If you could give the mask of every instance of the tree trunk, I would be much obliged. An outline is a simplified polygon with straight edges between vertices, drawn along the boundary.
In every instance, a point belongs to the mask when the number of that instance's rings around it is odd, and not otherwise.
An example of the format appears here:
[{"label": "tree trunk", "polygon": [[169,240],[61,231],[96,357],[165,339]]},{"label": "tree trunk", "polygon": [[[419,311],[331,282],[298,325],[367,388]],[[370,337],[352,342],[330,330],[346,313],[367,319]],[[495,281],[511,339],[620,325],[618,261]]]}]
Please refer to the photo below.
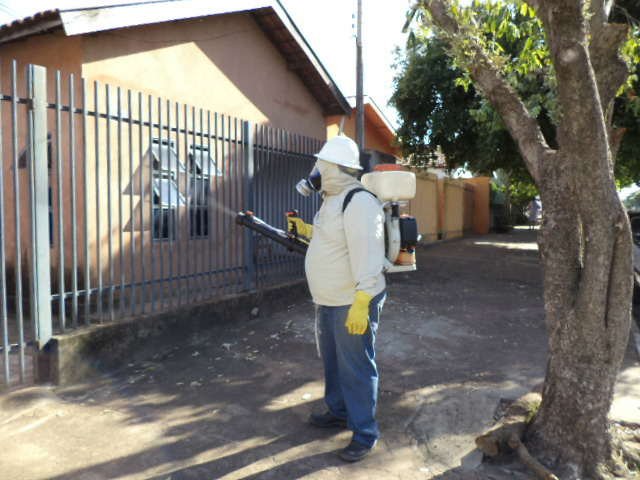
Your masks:
[{"label": "tree trunk", "polygon": [[626,35],[624,27],[607,24],[608,12],[614,2],[607,0],[591,0],[587,3],[573,0],[525,0],[542,20],[555,71],[559,107],[558,148],[555,152],[549,148],[538,124],[488,53],[468,32],[469,26],[460,26],[445,0],[420,0],[421,5],[431,13],[431,20],[449,40],[455,54],[464,60],[473,79],[499,114],[514,140],[539,188],[543,209],[543,220],[539,241],[544,279],[545,303],[549,337],[549,353],[540,409],[527,433],[526,442],[530,451],[565,480],[603,480],[611,478],[612,447],[609,432],[608,414],[613,398],[613,389],[626,347],[631,323],[632,263],[631,231],[626,213],[618,197],[613,176],[612,146],[610,118],[607,111],[616,92],[629,75],[618,48]]},{"label": "tree trunk", "polygon": [[628,338],[631,318],[632,267],[631,237],[629,223],[616,191],[604,113],[588,51],[586,30],[578,2],[544,2],[539,11],[545,25],[558,80],[558,96],[564,111],[558,134],[558,166],[548,165],[540,189],[545,214],[540,241],[549,338],[549,355],[541,407],[528,434],[528,444],[532,452],[543,458],[566,479],[608,479],[607,467],[612,458],[608,416],[613,396],[613,390]]},{"label": "tree trunk", "polygon": [[[631,295],[629,233],[626,223],[622,222],[621,228],[612,227],[606,240],[611,247],[610,262],[604,261],[602,256],[591,253],[589,248],[582,249],[581,237],[593,228],[580,224],[578,210],[571,199],[571,187],[566,184],[569,177],[565,173],[563,182],[559,177],[551,187],[541,188],[544,217],[539,241],[544,279],[544,286],[549,338],[549,354],[541,406],[526,436],[529,451],[563,479],[605,479],[606,465],[611,458],[608,415],[613,395],[613,389],[626,345],[630,324],[630,299]],[[595,280],[589,280],[585,272],[588,268],[594,270]],[[561,176],[562,172],[550,174]]]}]

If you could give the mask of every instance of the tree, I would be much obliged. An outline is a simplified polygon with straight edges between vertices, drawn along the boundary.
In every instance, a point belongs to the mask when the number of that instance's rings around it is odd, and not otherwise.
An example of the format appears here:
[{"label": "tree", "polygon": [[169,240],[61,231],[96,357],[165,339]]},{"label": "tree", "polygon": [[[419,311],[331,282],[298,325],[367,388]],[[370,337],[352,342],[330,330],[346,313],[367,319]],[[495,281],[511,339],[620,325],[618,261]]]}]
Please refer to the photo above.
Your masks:
[{"label": "tree", "polygon": [[639,190],[632,193],[623,200],[623,203],[626,208],[630,210],[633,209],[639,209],[640,207],[640,190]]},{"label": "tree", "polygon": [[[510,182],[533,182],[531,177],[518,151],[517,147],[496,112],[469,80],[467,72],[449,55],[446,42],[428,32],[412,32],[408,39],[405,54],[401,58],[399,50],[397,66],[399,72],[394,79],[395,91],[389,103],[398,109],[400,120],[397,135],[402,152],[414,165],[423,166],[436,159],[439,150],[444,154],[449,169],[465,168],[475,173],[491,175],[496,170],[508,171]],[[518,56],[529,38],[542,38],[542,30],[540,25],[519,12],[489,3],[481,3],[473,8],[490,30],[491,25],[500,24],[500,34],[491,33],[493,43],[510,56]],[[553,128],[547,120],[547,108],[542,104],[544,83],[538,76],[531,75],[517,82],[518,92],[530,102],[537,101],[538,118],[552,142],[555,135]]]},{"label": "tree", "polygon": [[[399,71],[394,79],[395,91],[389,103],[397,108],[400,121],[397,136],[402,155],[414,165],[424,167],[443,156],[448,171],[461,168],[477,175],[490,176],[499,171],[502,183],[498,188],[505,195],[505,222],[510,225],[523,218],[524,209],[537,194],[535,185],[520,155],[516,145],[493,108],[474,87],[467,74],[448,53],[446,43],[438,37],[422,32],[412,32],[407,41],[405,52],[397,52],[398,61],[395,66]],[[510,56],[518,56],[529,38],[542,39],[543,33],[540,23],[517,11],[487,3],[481,3],[473,8],[487,25],[500,25],[499,35],[486,29],[496,45]],[[549,95],[549,88],[544,86],[544,78],[539,75],[530,75],[517,82],[518,92],[531,103],[536,102],[537,117],[549,142],[554,143],[555,131],[549,119],[549,111],[543,103],[549,99],[540,93],[544,89]]]},{"label": "tree", "polygon": [[[518,192],[529,192],[534,183],[511,136],[491,105],[475,88],[466,71],[458,66],[458,61],[447,54],[447,45],[440,37],[419,31],[410,33],[404,53],[398,50],[395,68],[399,71],[394,79],[395,91],[389,102],[399,113],[398,141],[403,155],[417,166],[424,166],[436,158],[439,151],[443,153],[449,170],[464,168],[476,174],[490,175],[498,169],[505,172],[516,202],[528,203],[530,198],[518,197]],[[505,55],[519,60],[510,70],[514,87],[540,124],[546,140],[554,149],[556,133],[553,117],[556,102],[555,91],[549,85],[554,81],[549,53],[544,40],[544,32],[540,20],[508,6],[485,2],[471,5],[476,16],[475,21],[484,24],[480,31],[486,42],[490,42]],[[630,77],[628,88],[616,96],[613,124],[625,132],[616,160],[616,178],[620,187],[640,182],[640,99],[635,94],[640,88],[636,75]],[[614,14],[618,20],[638,23],[640,6],[632,0],[625,0],[615,7]],[[637,48],[638,41],[629,43],[627,54],[638,56],[640,52],[632,52],[631,48]]]},{"label": "tree", "polygon": [[631,321],[632,261],[630,225],[618,196],[613,172],[615,155],[623,132],[612,123],[615,96],[629,78],[629,68],[619,50],[628,39],[628,24],[609,23],[609,18],[614,2],[609,0],[528,0],[513,6],[523,14],[538,18],[543,26],[550,62],[549,84],[556,99],[554,114],[557,145],[552,145],[545,137],[535,109],[520,96],[515,85],[520,59],[506,58],[495,45],[481,36],[479,31],[487,26],[477,22],[473,12],[444,0],[420,0],[416,8],[421,22],[447,43],[449,52],[466,71],[499,116],[510,134],[539,190],[544,208],[544,220],[538,240],[544,279],[545,307],[549,336],[549,354],[541,404],[527,432],[526,443],[535,456],[565,479],[609,479],[616,475],[615,451],[609,431],[608,413],[612,404],[613,389],[627,343]]},{"label": "tree", "polygon": [[[403,156],[416,166],[423,167],[439,160],[442,153],[449,171],[463,168],[476,174],[491,176],[497,169],[506,172],[507,188],[506,194],[512,199],[514,193],[530,191],[533,181],[513,141],[497,115],[490,109],[482,109],[483,100],[472,84],[462,85],[458,82],[464,76],[447,52],[446,43],[434,36],[412,36],[407,42],[406,51],[401,57],[399,51],[397,67],[399,71],[394,80],[395,91],[389,103],[397,109],[400,121],[397,138]],[[513,198],[516,203],[528,204],[531,198]]]},{"label": "tree", "polygon": [[624,49],[626,55],[632,59],[631,74],[624,90],[615,100],[615,105],[613,123],[623,134],[618,154],[615,171],[619,186],[623,187],[633,184],[640,184],[640,98],[638,94],[640,90],[640,84],[638,66],[640,62],[640,44],[637,40],[640,36],[638,28],[640,24],[640,3],[634,0],[619,0],[613,13],[613,19],[618,22],[628,22],[635,26],[635,33],[632,41],[627,42]]}]

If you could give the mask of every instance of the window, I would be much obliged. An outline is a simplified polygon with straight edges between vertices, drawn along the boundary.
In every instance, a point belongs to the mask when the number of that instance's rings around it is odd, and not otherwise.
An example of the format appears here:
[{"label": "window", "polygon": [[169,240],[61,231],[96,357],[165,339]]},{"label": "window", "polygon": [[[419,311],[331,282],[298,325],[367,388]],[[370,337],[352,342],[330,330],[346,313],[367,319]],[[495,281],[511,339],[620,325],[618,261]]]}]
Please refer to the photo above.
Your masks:
[{"label": "window", "polygon": [[222,176],[222,173],[219,171],[215,162],[211,156],[207,146],[197,145],[191,145],[189,156],[191,171],[201,175],[212,176]]},{"label": "window", "polygon": [[153,160],[153,170],[159,172],[171,172],[175,176],[179,170],[181,176],[187,172],[186,171],[184,164],[178,160],[175,149],[175,142],[172,140],[154,138],[151,148],[151,152]]},{"label": "window", "polygon": [[153,196],[153,239],[159,240],[176,239],[176,213],[178,205],[185,205],[185,201],[178,188],[176,181],[177,173],[186,174],[184,166],[177,158],[174,148],[174,142],[161,139],[154,139],[151,148],[153,176],[152,180]]},{"label": "window", "polygon": [[191,145],[189,155],[189,190],[190,196],[189,233],[192,238],[199,238],[208,237],[210,233],[209,226],[209,218],[211,203],[211,176],[222,176],[210,154],[209,150],[206,146],[196,145]]}]

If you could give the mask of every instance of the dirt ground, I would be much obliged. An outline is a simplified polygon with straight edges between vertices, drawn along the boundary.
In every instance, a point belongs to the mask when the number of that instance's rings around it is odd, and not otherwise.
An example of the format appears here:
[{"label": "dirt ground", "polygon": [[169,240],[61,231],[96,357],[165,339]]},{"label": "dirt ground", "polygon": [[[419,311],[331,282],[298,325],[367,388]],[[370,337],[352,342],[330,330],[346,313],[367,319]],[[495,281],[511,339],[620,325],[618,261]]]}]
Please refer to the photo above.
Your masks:
[{"label": "dirt ground", "polygon": [[[380,376],[378,416],[382,437],[371,456],[357,464],[344,464],[335,454],[351,439],[348,431],[314,429],[306,423],[311,411],[324,411],[322,369],[315,347],[312,304],[309,298],[292,298],[288,307],[274,314],[243,318],[188,335],[117,372],[101,372],[102,383],[66,388],[43,386],[28,388],[0,397],[0,479],[25,480],[96,480],[100,479],[171,480],[196,479],[350,479],[526,480],[533,477],[516,461],[484,462],[474,443],[475,437],[493,423],[498,406],[529,391],[543,379],[546,359],[546,335],[536,233],[525,229],[502,235],[477,236],[418,248],[418,272],[388,275],[388,297],[381,320],[377,345]],[[640,424],[640,366],[632,341],[619,378],[612,419]]]}]

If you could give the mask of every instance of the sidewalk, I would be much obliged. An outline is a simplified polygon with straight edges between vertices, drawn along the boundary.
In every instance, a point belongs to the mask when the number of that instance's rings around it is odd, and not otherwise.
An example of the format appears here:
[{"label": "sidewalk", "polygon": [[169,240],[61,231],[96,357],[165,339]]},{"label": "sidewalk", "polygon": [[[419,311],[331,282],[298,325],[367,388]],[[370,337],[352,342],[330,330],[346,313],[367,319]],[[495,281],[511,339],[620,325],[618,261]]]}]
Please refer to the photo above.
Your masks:
[{"label": "sidewalk", "polygon": [[[532,478],[519,464],[481,465],[481,454],[475,449],[474,438],[492,424],[500,400],[515,399],[543,380],[546,357],[546,333],[535,231],[518,230],[508,235],[489,235],[420,247],[417,273],[389,275],[388,297],[381,320],[378,339],[380,386],[378,414],[382,436],[374,454],[358,464],[344,464],[335,454],[350,441],[349,431],[319,431],[306,423],[310,412],[323,409],[322,367],[315,348],[312,302],[307,298],[292,298],[290,306],[278,313],[211,327],[208,332],[194,332],[189,338],[119,372],[103,372],[104,383],[71,388],[33,387],[0,397],[0,480],[50,480],[317,479],[420,479],[463,480]],[[640,368],[637,353],[630,342],[612,413],[615,418],[640,424]]]}]

